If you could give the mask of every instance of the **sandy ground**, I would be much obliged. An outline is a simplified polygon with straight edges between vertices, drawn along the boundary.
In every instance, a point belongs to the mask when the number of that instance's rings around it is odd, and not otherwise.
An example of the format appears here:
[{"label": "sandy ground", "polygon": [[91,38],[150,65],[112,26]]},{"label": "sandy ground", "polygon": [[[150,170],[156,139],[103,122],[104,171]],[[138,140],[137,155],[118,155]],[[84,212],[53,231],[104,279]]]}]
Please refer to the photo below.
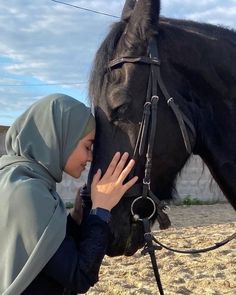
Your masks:
[{"label": "sandy ground", "polygon": [[[183,294],[206,295],[204,294],[218,295],[227,294],[236,295],[236,239],[221,248],[208,253],[191,255],[176,254],[163,249],[156,253],[165,295]],[[229,204],[219,204],[215,205],[176,207],[172,207],[168,215],[172,221],[172,228],[165,231],[159,231],[157,227],[154,227],[154,236],[167,245],[178,248],[198,248],[207,247],[226,238],[236,231],[236,216],[235,212]],[[100,280],[95,287],[91,288],[87,294],[92,295],[104,294],[111,295],[121,295],[131,294],[135,295],[158,294],[149,256],[142,256],[139,250],[133,257],[119,257],[113,258],[105,257],[100,272]]]}]

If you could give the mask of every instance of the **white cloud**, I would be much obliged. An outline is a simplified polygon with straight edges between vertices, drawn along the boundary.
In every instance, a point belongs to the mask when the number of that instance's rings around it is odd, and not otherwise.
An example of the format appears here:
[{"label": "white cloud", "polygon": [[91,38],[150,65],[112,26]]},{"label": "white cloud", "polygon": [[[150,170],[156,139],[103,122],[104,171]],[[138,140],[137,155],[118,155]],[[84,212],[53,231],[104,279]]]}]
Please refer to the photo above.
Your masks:
[{"label": "white cloud", "polygon": [[[6,112],[0,114],[9,117],[10,110],[16,110],[23,111],[34,99],[51,91],[73,91],[78,98],[86,93],[86,86],[92,61],[99,45],[107,33],[110,26],[116,19],[91,13],[56,3],[49,0],[9,0],[0,2],[0,30],[1,34],[0,51],[0,108]],[[196,1],[188,0],[162,0],[162,14],[168,17],[183,18],[196,20],[229,26],[236,28],[236,0],[229,0],[225,1],[219,0],[200,0]],[[97,0],[89,1],[81,0],[73,1],[67,0],[68,3],[120,16],[125,0]],[[44,83],[65,82],[85,82],[70,89],[58,87],[44,89],[39,87],[3,87],[3,79],[11,80],[13,84],[19,84],[20,80],[30,83],[37,81]],[[0,125],[4,121],[0,117]]]}]

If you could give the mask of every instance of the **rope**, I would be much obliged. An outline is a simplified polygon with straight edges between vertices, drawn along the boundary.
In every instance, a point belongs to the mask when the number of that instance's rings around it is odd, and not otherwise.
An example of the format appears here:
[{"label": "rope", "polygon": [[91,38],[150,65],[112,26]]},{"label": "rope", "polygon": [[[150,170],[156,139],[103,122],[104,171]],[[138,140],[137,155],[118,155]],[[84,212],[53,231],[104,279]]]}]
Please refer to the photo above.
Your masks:
[{"label": "rope", "polygon": [[153,236],[152,237],[154,242],[160,246],[170,251],[178,253],[187,254],[196,254],[208,252],[219,248],[225,245],[231,241],[236,238],[236,232],[224,240],[220,242],[214,244],[216,245],[205,248],[200,249],[184,250],[172,248],[165,245],[158,240]]}]

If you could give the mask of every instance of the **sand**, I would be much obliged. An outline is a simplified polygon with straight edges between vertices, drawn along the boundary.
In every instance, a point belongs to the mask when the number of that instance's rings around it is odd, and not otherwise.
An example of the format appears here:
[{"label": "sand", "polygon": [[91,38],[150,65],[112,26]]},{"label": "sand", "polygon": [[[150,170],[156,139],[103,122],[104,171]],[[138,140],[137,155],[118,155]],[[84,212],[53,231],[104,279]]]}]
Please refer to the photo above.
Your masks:
[{"label": "sand", "polygon": [[[225,294],[236,295],[236,239],[221,248],[208,253],[191,255],[176,254],[167,250],[163,249],[157,252],[156,255],[160,269],[161,278],[165,295],[181,294],[186,295],[190,294],[201,295],[209,294],[214,295],[220,295]],[[235,212],[229,204],[215,204],[217,205],[191,206],[173,206],[168,214],[172,222],[172,228],[161,232],[157,227],[154,227],[154,236],[167,245],[178,248],[187,248],[185,249],[208,247],[220,241],[233,234],[236,230],[236,216]],[[130,294],[136,295],[153,294],[159,294],[151,267],[149,256],[142,256],[139,250],[133,257],[119,257],[113,258],[105,257],[100,272],[100,280],[87,294],[92,295],[105,294],[109,295]]]}]

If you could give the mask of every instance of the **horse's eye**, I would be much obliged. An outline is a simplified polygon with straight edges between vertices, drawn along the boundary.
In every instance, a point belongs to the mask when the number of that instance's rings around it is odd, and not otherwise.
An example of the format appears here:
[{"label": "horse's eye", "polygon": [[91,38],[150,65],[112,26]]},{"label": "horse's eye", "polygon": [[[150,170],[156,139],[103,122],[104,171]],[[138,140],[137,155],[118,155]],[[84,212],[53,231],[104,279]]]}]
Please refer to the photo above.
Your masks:
[{"label": "horse's eye", "polygon": [[123,104],[113,109],[112,114],[112,121],[117,121],[124,120],[124,116],[126,112],[128,109],[128,104]]},{"label": "horse's eye", "polygon": [[117,111],[119,114],[123,114],[127,111],[128,107],[128,106],[127,102],[126,104],[121,105],[123,106],[118,107]]},{"label": "horse's eye", "polygon": [[115,69],[113,69],[110,73],[110,75],[108,77],[109,82],[112,83],[120,83],[121,79],[121,69],[119,68]]},{"label": "horse's eye", "polygon": [[123,114],[127,111],[128,107],[128,104],[124,104],[116,108],[116,111],[117,113],[122,115]]}]

